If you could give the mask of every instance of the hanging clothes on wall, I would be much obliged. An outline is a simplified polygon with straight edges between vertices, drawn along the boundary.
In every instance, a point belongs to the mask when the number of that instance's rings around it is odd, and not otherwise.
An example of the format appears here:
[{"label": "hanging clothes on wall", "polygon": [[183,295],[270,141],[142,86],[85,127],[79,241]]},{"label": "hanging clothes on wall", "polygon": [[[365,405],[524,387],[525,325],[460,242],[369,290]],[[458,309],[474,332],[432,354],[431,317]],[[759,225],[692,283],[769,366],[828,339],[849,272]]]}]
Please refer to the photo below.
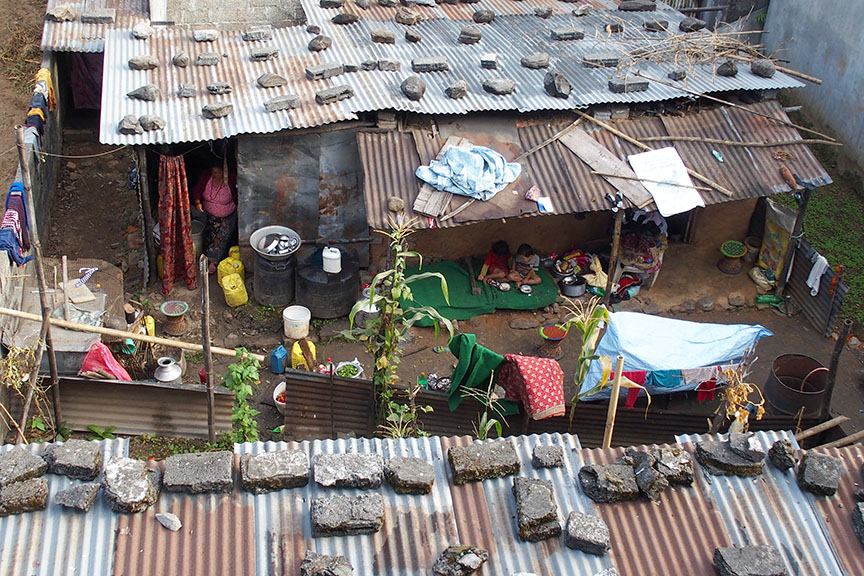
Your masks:
[{"label": "hanging clothes on wall", "polygon": [[166,295],[170,293],[176,278],[185,277],[187,286],[191,290],[197,288],[194,250],[191,235],[191,220],[188,188],[184,158],[180,156],[160,156],[158,193],[159,226],[161,237],[161,252],[163,263],[162,292]]},{"label": "hanging clothes on wall", "polygon": [[23,184],[15,181],[10,187],[6,200],[6,208],[0,224],[0,250],[6,250],[11,262],[21,266],[33,259],[33,255],[25,256],[25,252],[30,250],[26,208],[23,199]]}]

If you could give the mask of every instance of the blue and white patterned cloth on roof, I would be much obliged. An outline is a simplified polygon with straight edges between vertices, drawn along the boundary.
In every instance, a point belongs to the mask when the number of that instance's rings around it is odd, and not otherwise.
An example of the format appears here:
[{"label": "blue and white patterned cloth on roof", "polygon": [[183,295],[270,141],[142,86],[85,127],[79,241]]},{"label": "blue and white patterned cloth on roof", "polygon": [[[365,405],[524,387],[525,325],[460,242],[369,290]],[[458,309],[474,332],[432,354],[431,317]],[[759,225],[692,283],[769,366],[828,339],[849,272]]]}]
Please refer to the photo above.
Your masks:
[{"label": "blue and white patterned cloth on roof", "polygon": [[517,179],[521,172],[521,166],[517,163],[509,163],[498,153],[488,148],[479,146],[459,147],[454,146],[447,149],[440,160],[432,160],[429,166],[420,166],[416,171],[416,176],[436,189],[485,201],[490,199],[498,192]]}]

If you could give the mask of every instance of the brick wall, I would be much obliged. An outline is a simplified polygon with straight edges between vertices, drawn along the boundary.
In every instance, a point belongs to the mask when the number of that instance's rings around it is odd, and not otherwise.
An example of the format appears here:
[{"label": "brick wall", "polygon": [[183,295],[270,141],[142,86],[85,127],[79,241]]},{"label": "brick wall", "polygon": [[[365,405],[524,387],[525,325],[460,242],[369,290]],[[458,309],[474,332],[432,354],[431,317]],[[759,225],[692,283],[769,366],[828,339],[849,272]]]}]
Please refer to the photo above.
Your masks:
[{"label": "brick wall", "polygon": [[306,23],[306,17],[299,0],[183,0],[169,1],[167,7],[167,19],[181,25],[223,25],[240,24],[244,25],[269,24],[277,27],[302,24]]}]

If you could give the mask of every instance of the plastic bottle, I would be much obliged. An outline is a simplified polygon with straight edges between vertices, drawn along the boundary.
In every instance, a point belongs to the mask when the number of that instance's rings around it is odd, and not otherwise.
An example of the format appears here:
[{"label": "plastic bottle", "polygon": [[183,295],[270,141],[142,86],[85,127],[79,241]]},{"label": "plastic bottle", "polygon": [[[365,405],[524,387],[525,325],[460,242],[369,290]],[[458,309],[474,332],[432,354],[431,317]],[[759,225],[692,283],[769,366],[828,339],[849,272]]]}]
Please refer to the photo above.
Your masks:
[{"label": "plastic bottle", "polygon": [[423,388],[426,389],[428,385],[427,378],[425,372],[421,372],[420,376],[418,380],[418,384]]}]

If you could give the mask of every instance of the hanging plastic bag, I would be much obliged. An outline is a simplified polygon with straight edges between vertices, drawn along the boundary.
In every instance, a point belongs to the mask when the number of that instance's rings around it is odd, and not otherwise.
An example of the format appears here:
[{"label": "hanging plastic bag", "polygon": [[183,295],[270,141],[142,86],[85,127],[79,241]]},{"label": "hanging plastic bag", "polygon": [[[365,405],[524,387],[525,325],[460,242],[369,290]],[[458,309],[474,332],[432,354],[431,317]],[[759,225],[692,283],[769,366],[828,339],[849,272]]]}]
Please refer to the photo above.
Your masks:
[{"label": "hanging plastic bag", "polygon": [[100,342],[95,342],[90,348],[83,362],[79,372],[79,376],[94,378],[114,379],[128,381],[132,380],[125,368],[116,360],[111,352],[106,345]]}]

